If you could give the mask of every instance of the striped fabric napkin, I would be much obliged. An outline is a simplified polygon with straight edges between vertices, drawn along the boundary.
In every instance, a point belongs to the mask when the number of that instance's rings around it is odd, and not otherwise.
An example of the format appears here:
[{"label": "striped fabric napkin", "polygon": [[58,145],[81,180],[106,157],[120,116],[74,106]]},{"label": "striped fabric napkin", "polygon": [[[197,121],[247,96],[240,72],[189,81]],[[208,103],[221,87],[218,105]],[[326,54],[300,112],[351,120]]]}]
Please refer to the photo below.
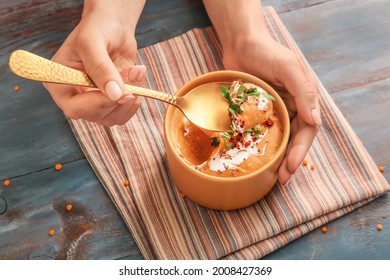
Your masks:
[{"label": "striped fabric napkin", "polygon": [[[145,259],[258,259],[312,230],[373,200],[390,189],[388,184],[357,137],[324,88],[318,80],[320,91],[320,102],[323,118],[323,124],[307,156],[309,164],[298,169],[290,185],[283,187],[277,184],[268,195],[257,203],[244,209],[232,211],[217,211],[202,207],[183,197],[171,181],[166,164],[163,128],[163,119],[167,104],[151,99],[144,99],[140,111],[125,125],[108,128],[81,120],[69,120],[74,133],[93,169],[122,216]],[[172,94],[185,83],[198,75],[223,68],[220,55],[221,48],[213,27],[202,29],[195,29],[175,38],[139,50],[139,61],[148,68],[147,87]],[[276,39],[299,54],[307,66],[311,70],[294,41],[273,9],[266,6],[264,15]],[[311,163],[316,167],[313,171],[310,167]]]}]

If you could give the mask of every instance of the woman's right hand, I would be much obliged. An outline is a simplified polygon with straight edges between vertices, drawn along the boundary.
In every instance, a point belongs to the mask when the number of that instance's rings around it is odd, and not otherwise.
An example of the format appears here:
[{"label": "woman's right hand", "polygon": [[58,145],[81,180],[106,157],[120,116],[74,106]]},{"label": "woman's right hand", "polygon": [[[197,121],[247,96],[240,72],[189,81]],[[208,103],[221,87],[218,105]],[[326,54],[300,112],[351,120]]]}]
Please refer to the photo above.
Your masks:
[{"label": "woman's right hand", "polygon": [[125,1],[121,0],[107,1],[90,1],[85,1],[82,19],[53,57],[52,60],[61,64],[86,72],[97,85],[98,89],[89,89],[67,85],[45,84],[55,102],[70,119],[82,119],[108,126],[125,124],[136,112],[140,104],[140,98],[134,97],[131,93],[124,90],[124,83],[141,86],[146,74],[146,66],[136,65],[137,44],[135,38],[135,27],[143,7],[145,1]]}]

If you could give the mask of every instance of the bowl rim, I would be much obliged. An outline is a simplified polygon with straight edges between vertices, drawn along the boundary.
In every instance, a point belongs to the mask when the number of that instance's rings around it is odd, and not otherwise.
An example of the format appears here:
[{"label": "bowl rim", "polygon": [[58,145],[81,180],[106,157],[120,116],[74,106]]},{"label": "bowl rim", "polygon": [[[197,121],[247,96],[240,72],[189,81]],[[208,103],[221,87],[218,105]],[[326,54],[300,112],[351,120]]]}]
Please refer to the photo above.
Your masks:
[{"label": "bowl rim", "polygon": [[274,155],[272,159],[270,160],[260,168],[247,174],[235,177],[220,177],[204,173],[192,167],[183,158],[179,156],[173,144],[173,142],[168,131],[169,126],[168,117],[172,115],[175,110],[180,110],[172,106],[168,106],[165,113],[164,122],[164,130],[166,141],[166,145],[169,145],[175,158],[187,169],[193,173],[210,181],[227,182],[237,182],[257,176],[265,171],[285,154],[290,136],[290,121],[288,112],[285,103],[276,90],[263,80],[253,75],[244,72],[233,70],[218,70],[212,71],[200,75],[186,82],[174,95],[180,96],[185,95],[180,93],[187,91],[186,88],[191,87],[191,85],[207,77],[212,77],[224,74],[229,78],[234,77],[238,79],[244,79],[244,83],[247,78],[256,80],[261,84],[250,82],[264,89],[269,94],[275,97],[276,101],[280,103],[278,113],[285,119],[283,123],[283,134],[279,149]]}]

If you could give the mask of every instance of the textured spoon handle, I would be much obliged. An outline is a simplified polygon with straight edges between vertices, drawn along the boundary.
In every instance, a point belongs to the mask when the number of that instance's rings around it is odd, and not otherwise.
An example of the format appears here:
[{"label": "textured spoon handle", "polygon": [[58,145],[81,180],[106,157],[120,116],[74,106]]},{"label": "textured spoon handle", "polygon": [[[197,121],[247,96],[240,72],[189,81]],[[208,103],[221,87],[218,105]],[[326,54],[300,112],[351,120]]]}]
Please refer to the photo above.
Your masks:
[{"label": "textured spoon handle", "polygon": [[35,81],[66,84],[90,87],[96,87],[96,86],[86,73],[76,70],[54,62],[39,56],[23,50],[18,50],[11,53],[8,64],[11,71],[15,74],[23,78]]},{"label": "textured spoon handle", "polygon": [[[24,50],[16,50],[10,55],[9,62],[9,68],[14,74],[23,78],[35,81],[51,83],[67,84],[72,85],[91,87],[97,88],[97,87],[87,74],[80,71],[57,63]],[[125,88],[134,94],[152,98],[177,106],[176,101],[176,97],[171,95],[148,89],[125,84]]]}]

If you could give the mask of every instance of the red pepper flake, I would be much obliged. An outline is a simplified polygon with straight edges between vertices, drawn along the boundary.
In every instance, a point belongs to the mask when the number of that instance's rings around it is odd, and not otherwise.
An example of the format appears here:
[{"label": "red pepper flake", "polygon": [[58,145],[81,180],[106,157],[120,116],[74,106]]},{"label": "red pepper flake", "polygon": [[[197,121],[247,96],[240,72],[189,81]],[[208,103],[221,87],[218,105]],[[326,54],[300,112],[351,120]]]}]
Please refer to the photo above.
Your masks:
[{"label": "red pepper flake", "polygon": [[4,185],[5,186],[10,186],[11,185],[11,181],[7,179],[6,180],[5,179],[3,183]]},{"label": "red pepper flake", "polygon": [[269,118],[264,122],[265,126],[269,127],[273,126],[274,122],[271,118]]},{"label": "red pepper flake", "polygon": [[181,194],[180,194],[182,198],[185,198],[187,196],[185,194],[181,192]]}]

